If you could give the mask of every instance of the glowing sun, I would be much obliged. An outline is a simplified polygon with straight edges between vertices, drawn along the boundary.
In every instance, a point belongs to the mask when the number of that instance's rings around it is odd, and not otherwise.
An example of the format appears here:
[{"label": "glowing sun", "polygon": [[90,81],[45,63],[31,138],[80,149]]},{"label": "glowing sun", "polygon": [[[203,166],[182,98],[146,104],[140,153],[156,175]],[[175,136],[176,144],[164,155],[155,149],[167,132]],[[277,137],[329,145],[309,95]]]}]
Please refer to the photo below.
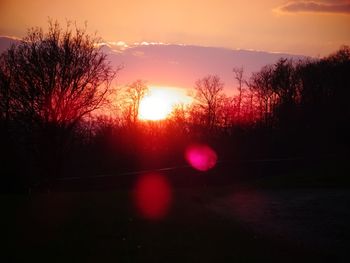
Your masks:
[{"label": "glowing sun", "polygon": [[151,87],[147,96],[146,96],[141,100],[139,108],[139,113],[138,118],[142,120],[153,120],[153,121],[166,119],[171,113],[176,105],[181,103],[186,104],[191,103],[189,98],[182,89],[176,88],[169,88]]},{"label": "glowing sun", "polygon": [[172,105],[167,102],[156,96],[148,96],[150,97],[146,97],[140,102],[139,115],[139,119],[146,120],[160,120],[164,119],[170,114],[172,109]]}]

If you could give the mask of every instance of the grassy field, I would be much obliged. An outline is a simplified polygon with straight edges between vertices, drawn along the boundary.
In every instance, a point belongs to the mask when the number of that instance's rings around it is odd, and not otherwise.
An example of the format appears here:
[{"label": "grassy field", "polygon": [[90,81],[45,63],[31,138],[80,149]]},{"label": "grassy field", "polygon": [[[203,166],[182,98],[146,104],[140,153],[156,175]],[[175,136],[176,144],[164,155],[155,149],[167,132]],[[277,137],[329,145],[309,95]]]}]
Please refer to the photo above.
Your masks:
[{"label": "grassy field", "polygon": [[309,186],[301,189],[297,179],[294,187],[286,187],[277,182],[281,179],[275,177],[264,180],[257,180],[241,185],[235,184],[215,186],[201,185],[186,187],[176,187],[172,189],[173,200],[169,212],[164,218],[156,220],[145,219],[138,212],[132,200],[132,190],[121,188],[95,191],[52,191],[48,193],[37,193],[29,195],[0,195],[2,209],[1,223],[4,242],[3,249],[6,262],[44,261],[51,262],[205,262],[348,262],[346,250],[350,230],[347,224],[350,215],[348,209],[350,198],[348,188]]}]

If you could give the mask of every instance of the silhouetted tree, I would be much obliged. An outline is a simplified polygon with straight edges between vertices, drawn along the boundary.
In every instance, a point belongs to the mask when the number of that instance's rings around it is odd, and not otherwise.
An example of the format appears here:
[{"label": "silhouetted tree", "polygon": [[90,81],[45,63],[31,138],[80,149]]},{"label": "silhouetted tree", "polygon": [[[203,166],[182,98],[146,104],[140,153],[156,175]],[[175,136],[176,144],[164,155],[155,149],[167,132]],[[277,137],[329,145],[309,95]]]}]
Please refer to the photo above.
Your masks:
[{"label": "silhouetted tree", "polygon": [[350,51],[349,47],[344,46],[341,49],[327,57],[315,60],[308,60],[298,64],[297,67],[298,76],[301,82],[300,101],[301,114],[300,115],[301,121],[305,128],[305,133],[309,134],[309,140],[317,140],[315,144],[322,146],[322,152],[328,148],[324,146],[333,144],[333,148],[337,144],[337,152],[341,148],[346,149],[349,144],[348,135],[350,131],[348,125],[350,118],[349,100],[350,94]]},{"label": "silhouetted tree", "polygon": [[244,76],[244,71],[243,67],[239,67],[241,68],[233,68],[234,77],[238,84],[237,90],[238,88],[237,103],[237,119],[240,119],[241,115],[241,110],[243,91],[243,87],[244,81],[243,74]]},{"label": "silhouetted tree", "polygon": [[217,75],[209,75],[205,77],[196,81],[195,86],[196,93],[195,97],[199,105],[203,111],[205,116],[206,121],[205,125],[211,130],[214,128],[217,123],[218,112],[220,105],[220,101],[223,95],[223,91],[224,85],[220,79]]},{"label": "silhouetted tree", "polygon": [[11,70],[14,105],[13,109],[18,115],[27,117],[29,121],[40,124],[52,123],[65,127],[72,127],[86,114],[98,108],[103,102],[111,81],[116,73],[106,60],[106,54],[101,52],[95,47],[96,39],[86,34],[85,30],[77,29],[73,32],[68,26],[64,31],[60,28],[59,23],[50,23],[48,33],[44,34],[42,29],[30,29],[28,34],[19,45],[13,47],[7,51],[5,60]]},{"label": "silhouetted tree", "polygon": [[171,125],[172,129],[182,133],[183,134],[188,134],[189,132],[189,128],[188,124],[189,120],[189,106],[181,103],[176,105],[175,104],[174,108],[170,114],[170,118],[167,120],[170,127]]},{"label": "silhouetted tree", "polygon": [[272,87],[273,67],[270,65],[268,65],[263,67],[260,71],[252,74],[248,84],[251,90],[255,95],[257,97],[260,114],[260,119],[264,120],[265,124],[269,124],[272,116],[273,108],[276,101]]},{"label": "silhouetted tree", "polygon": [[274,66],[272,77],[272,83],[271,87],[274,95],[277,95],[274,109],[276,117],[279,120],[280,124],[290,126],[291,123],[295,124],[297,111],[296,107],[298,102],[300,99],[301,87],[299,78],[292,60],[285,59],[281,58]]},{"label": "silhouetted tree", "polygon": [[218,112],[218,123],[226,132],[229,131],[232,126],[237,123],[237,119],[238,119],[236,108],[234,104],[234,98],[226,96],[221,96],[220,98]]},{"label": "silhouetted tree", "polygon": [[[34,139],[33,145],[39,145],[41,154],[45,157],[41,162],[47,162],[53,173],[59,173],[60,161],[65,147],[70,135],[81,119],[87,114],[99,108],[104,102],[111,83],[117,72],[112,67],[107,60],[107,55],[101,52],[96,46],[98,38],[88,35],[85,29],[73,28],[69,24],[63,30],[58,23],[50,21],[47,34],[40,28],[33,28],[29,30],[27,36],[17,45],[13,46],[4,54],[0,72],[6,71],[11,78],[10,85],[10,109],[13,120],[21,124],[27,133],[32,135]],[[6,96],[6,84],[1,82],[1,98]]]},{"label": "silhouetted tree", "polygon": [[142,98],[144,98],[148,91],[148,87],[147,86],[143,80],[137,80],[127,86],[125,96],[126,104],[124,109],[126,112],[127,116],[126,116],[128,120],[133,121],[131,122],[136,123],[138,119],[140,102],[141,102]]}]

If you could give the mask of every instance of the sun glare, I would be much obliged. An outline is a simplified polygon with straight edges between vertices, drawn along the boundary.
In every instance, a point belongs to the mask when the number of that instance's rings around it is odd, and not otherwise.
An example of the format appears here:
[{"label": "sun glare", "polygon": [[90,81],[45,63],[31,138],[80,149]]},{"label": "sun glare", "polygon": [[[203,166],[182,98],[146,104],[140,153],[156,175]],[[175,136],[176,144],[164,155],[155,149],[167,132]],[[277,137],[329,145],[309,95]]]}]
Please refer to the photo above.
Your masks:
[{"label": "sun glare", "polygon": [[145,97],[140,103],[139,114],[139,118],[143,120],[160,120],[164,119],[171,113],[172,107],[169,103],[156,96],[148,96],[150,97]]},{"label": "sun glare", "polygon": [[143,98],[140,103],[139,114],[138,118],[142,120],[153,120],[153,121],[166,119],[171,113],[176,105],[181,103],[186,104],[190,104],[191,100],[185,93],[184,89],[176,88],[150,87],[148,95]]}]

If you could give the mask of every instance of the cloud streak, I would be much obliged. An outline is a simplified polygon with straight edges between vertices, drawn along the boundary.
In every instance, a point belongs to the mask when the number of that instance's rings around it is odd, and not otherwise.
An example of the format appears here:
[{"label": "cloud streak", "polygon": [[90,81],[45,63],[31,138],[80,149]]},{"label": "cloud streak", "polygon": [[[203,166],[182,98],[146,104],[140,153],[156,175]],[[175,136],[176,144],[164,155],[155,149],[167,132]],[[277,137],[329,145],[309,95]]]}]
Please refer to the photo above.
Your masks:
[{"label": "cloud streak", "polygon": [[346,0],[340,1],[333,1],[325,0],[321,1],[320,0],[316,1],[291,1],[277,8],[277,11],[284,13],[309,13],[342,14],[350,15],[350,1]]}]

